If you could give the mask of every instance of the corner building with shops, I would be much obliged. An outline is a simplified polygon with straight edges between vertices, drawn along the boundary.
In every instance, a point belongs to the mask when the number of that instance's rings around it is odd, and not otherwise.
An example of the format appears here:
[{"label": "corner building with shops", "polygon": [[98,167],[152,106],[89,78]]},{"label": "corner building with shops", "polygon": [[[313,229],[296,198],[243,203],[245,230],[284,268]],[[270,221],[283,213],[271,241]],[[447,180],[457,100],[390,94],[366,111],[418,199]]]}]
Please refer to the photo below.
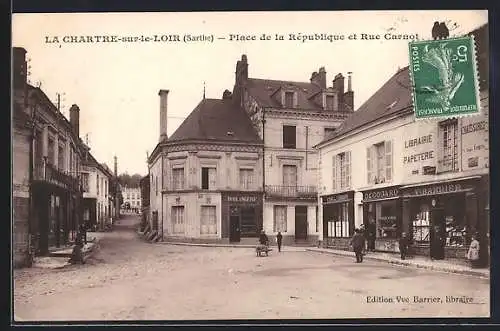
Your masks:
[{"label": "corner building with shops", "polygon": [[399,70],[371,97],[354,113],[334,135],[316,146],[320,153],[319,190],[319,212],[322,225],[321,240],[324,246],[344,249],[348,249],[348,238],[354,233],[354,228],[363,225],[375,234],[375,251],[399,252],[398,241],[403,231],[412,239],[412,250],[415,254],[430,256],[439,259],[455,258],[464,259],[473,234],[478,234],[481,246],[480,254],[483,264],[487,264],[489,259],[489,149],[488,40],[488,24],[473,31],[477,48],[481,114],[467,117],[440,119],[415,120],[410,89],[411,84],[408,67]]}]

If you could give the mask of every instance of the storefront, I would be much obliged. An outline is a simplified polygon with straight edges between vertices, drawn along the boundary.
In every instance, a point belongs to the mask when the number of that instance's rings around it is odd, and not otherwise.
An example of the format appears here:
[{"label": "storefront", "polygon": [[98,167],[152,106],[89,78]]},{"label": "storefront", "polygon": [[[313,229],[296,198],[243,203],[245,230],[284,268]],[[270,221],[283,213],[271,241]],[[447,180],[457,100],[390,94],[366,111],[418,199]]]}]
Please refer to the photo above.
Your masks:
[{"label": "storefront", "polygon": [[349,241],[354,232],[355,225],[354,214],[354,190],[342,193],[324,196],[322,196],[323,226],[323,236],[326,246],[341,249],[349,249]]},{"label": "storefront", "polygon": [[399,186],[392,186],[379,189],[363,191],[363,218],[366,235],[368,239],[368,248],[372,250],[394,252],[399,252],[399,248],[398,241],[403,231],[402,217],[401,198]]},{"label": "storefront", "polygon": [[262,219],[263,197],[262,192],[222,192],[222,238],[229,238],[229,242],[239,242],[241,237],[257,237],[259,234],[263,224]]},{"label": "storefront", "polygon": [[456,180],[422,185],[411,185],[402,187],[403,203],[403,216],[409,220],[408,225],[409,232],[414,244],[415,254],[426,255],[434,259],[455,258],[465,258],[471,236],[476,233],[481,234],[481,242],[487,238],[488,227],[487,218],[488,198],[485,194],[480,175]]}]

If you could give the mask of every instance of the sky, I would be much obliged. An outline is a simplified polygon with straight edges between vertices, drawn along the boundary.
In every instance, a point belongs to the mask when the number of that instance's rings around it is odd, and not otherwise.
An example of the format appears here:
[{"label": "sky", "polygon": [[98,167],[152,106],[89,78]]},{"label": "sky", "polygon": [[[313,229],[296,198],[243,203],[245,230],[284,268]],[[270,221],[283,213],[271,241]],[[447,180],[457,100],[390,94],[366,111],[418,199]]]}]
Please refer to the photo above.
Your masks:
[{"label": "sky", "polygon": [[[249,77],[297,81],[309,81],[311,73],[325,66],[328,87],[337,73],[352,72],[352,84],[356,110],[399,69],[409,64],[408,39],[385,39],[386,34],[403,35],[420,40],[431,39],[431,29],[434,21],[445,21],[450,29],[450,36],[462,35],[486,23],[488,19],[488,11],[463,10],[459,11],[389,11],[297,12],[207,12],[185,13],[102,13],[12,14],[12,46],[26,48],[29,61],[29,82],[40,87],[54,103],[60,93],[62,111],[68,118],[70,105],[77,104],[80,109],[80,136],[89,143],[93,156],[112,167],[114,155],[118,157],[118,172],[145,175],[147,171],[146,156],[155,148],[159,138],[159,89],[169,89],[167,131],[169,137],[202,99],[204,87],[207,98],[221,98],[225,89],[233,90],[236,61],[246,54],[249,66]],[[71,37],[78,39],[86,36],[129,37],[155,37],[161,41],[71,42]],[[290,33],[295,36],[321,34],[329,36],[330,40],[290,40]],[[161,36],[179,35],[180,42],[163,42]],[[207,40],[183,41],[186,35],[205,36]],[[230,35],[255,36],[255,40],[230,39]],[[284,40],[276,40],[276,34],[284,36]],[[260,40],[263,34],[272,40]],[[332,39],[343,35],[344,40]]]}]

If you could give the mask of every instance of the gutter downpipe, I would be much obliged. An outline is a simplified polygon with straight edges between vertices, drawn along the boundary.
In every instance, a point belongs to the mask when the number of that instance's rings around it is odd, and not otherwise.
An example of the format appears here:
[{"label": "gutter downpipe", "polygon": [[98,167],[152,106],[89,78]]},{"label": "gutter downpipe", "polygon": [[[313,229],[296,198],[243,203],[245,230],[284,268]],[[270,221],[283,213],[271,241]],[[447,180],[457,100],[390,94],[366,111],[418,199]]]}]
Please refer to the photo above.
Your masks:
[{"label": "gutter downpipe", "polygon": [[262,230],[264,227],[264,202],[266,195],[266,191],[265,187],[266,185],[265,177],[266,179],[265,170],[265,122],[266,124],[265,115],[265,107],[263,107],[262,112],[262,139],[263,143],[262,152],[262,175],[263,173],[262,180],[263,197],[262,214]]}]

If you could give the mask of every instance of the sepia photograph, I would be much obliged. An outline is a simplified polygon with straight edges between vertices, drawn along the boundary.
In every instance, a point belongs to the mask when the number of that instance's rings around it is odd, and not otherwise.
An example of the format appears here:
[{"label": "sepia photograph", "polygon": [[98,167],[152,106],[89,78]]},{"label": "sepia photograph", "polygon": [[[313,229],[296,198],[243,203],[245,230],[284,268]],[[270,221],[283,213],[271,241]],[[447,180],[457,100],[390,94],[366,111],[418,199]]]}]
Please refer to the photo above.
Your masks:
[{"label": "sepia photograph", "polygon": [[388,318],[490,318],[489,43],[488,10],[411,10],[403,11],[161,12],[109,13],[16,13],[12,14],[11,203],[12,323],[167,321],[330,320]]}]

